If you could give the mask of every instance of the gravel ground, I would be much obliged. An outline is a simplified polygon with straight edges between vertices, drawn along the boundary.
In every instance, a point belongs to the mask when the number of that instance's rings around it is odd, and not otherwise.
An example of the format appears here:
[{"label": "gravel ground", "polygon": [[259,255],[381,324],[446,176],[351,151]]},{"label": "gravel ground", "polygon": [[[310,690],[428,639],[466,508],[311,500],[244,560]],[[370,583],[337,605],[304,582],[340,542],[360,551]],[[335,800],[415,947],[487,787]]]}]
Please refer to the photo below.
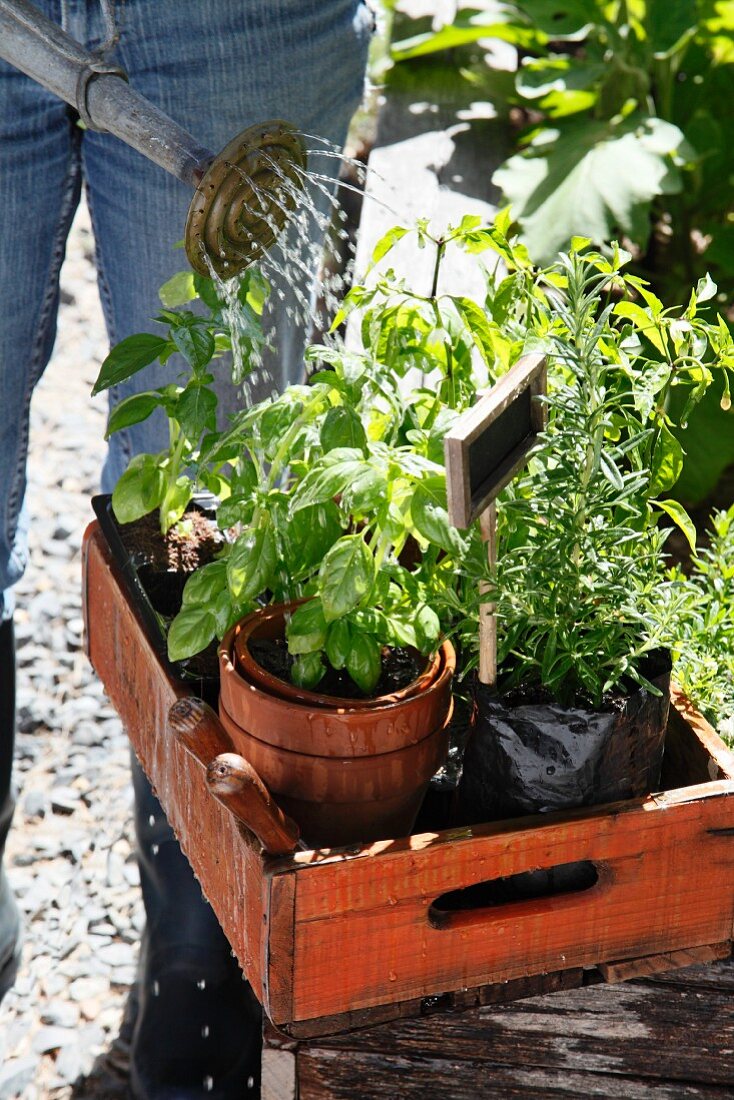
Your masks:
[{"label": "gravel ground", "polygon": [[96,491],[104,452],[106,397],[90,399],[90,390],[107,347],[92,260],[92,238],[85,210],[73,226],[62,276],[62,301],[56,350],[33,402],[28,500],[31,517],[31,564],[17,589],[18,695],[18,732],[15,773],[19,799],[7,854],[8,873],[25,918],[24,954],[19,980],[0,1006],[0,1098],[126,1097],[124,1044],[116,1043],[129,988],[134,978],[143,913],[133,852],[128,744],[120,724],[84,654],[82,642],[80,546],[84,528],[93,517],[88,499]]}]

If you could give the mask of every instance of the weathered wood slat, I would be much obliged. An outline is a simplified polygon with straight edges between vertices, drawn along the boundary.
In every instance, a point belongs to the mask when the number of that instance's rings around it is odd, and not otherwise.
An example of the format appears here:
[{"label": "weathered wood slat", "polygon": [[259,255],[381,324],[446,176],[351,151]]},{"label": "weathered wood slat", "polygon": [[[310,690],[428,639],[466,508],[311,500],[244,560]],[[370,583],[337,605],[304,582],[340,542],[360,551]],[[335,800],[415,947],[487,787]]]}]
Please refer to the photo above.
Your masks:
[{"label": "weathered wood slat", "polygon": [[670,971],[660,974],[649,980],[648,984],[677,985],[683,985],[688,990],[699,990],[704,991],[712,989],[727,993],[734,998],[734,960],[730,957],[725,963],[709,966],[699,966]]},{"label": "weathered wood slat", "polygon": [[723,943],[691,948],[679,951],[616,962],[599,964],[598,969],[605,982],[610,983],[625,981],[635,978],[652,976],[679,967],[686,967],[728,958],[731,954],[731,942],[727,941]]},{"label": "weathered wood slat", "polygon": [[[596,1096],[634,1098],[722,1097],[734,1094],[734,1004],[728,993],[714,990],[698,995],[687,986],[663,988],[646,981],[541,997],[505,1006],[398,1023],[350,1035],[334,1036],[299,1045],[297,1057],[300,1100],[345,1100],[363,1096],[399,1095],[404,1100],[425,1095],[463,1100],[488,1097]],[[719,965],[708,969],[714,973],[732,968]]]},{"label": "weathered wood slat", "polygon": [[[597,1076],[588,1073],[520,1066],[514,1069],[505,1066],[485,1065],[480,1070],[471,1062],[418,1058],[394,1060],[381,1058],[379,1054],[346,1056],[340,1061],[332,1052],[309,1051],[298,1060],[299,1100],[365,1100],[365,1096],[419,1100],[434,1096],[438,1100],[549,1100],[555,1098],[586,1100],[597,1097],[607,1100],[731,1100],[730,1088],[678,1082],[649,1082],[628,1077]],[[277,1095],[266,1100],[291,1100]]]}]

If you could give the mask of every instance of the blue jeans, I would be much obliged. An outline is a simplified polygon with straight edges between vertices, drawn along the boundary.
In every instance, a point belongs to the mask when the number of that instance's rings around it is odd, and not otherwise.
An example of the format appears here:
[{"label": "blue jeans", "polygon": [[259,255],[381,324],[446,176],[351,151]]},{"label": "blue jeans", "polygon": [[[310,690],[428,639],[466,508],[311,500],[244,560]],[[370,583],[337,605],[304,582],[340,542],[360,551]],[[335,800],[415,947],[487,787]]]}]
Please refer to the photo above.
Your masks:
[{"label": "blue jeans", "polygon": [[[182,238],[191,190],[110,135],[79,129],[66,105],[7,64],[0,62],[0,481],[0,619],[12,615],[11,587],[21,576],[27,560],[26,517],[23,511],[30,397],[53,351],[59,295],[58,278],[68,232],[84,181],[95,234],[99,285],[110,341],[115,342],[134,332],[153,331],[159,286],[185,265],[183,253],[172,246]],[[132,85],[216,153],[246,126],[273,118],[285,119],[304,131],[341,145],[362,91],[372,16],[360,0],[99,0],[35,0],[44,13],[92,50],[110,36],[110,15],[113,11],[120,38],[108,57],[126,68]],[[163,418],[152,419],[112,436],[102,480],[102,489],[109,492],[133,453],[159,450],[167,442]],[[289,303],[277,301],[274,323],[281,345],[273,380],[277,388],[300,377],[303,336],[284,313]],[[164,368],[154,364],[111,395],[113,401],[171,380],[181,368],[172,360]],[[335,161],[319,158],[317,171],[333,174]]]}]

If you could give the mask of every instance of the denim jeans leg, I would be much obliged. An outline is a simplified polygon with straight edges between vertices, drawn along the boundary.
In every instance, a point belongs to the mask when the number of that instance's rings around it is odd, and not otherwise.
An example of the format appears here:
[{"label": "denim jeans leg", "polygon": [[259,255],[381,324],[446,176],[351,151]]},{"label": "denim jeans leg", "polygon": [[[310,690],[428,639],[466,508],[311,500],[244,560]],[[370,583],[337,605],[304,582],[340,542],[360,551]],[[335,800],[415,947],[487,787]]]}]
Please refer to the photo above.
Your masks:
[{"label": "denim jeans leg", "polygon": [[68,232],[80,194],[79,136],[64,104],[8,65],[0,61],[0,282],[0,619],[12,615],[12,587],[21,576],[27,561],[27,518],[23,510],[29,430],[29,410],[32,391],[48,362],[55,337],[59,292],[58,279]]}]

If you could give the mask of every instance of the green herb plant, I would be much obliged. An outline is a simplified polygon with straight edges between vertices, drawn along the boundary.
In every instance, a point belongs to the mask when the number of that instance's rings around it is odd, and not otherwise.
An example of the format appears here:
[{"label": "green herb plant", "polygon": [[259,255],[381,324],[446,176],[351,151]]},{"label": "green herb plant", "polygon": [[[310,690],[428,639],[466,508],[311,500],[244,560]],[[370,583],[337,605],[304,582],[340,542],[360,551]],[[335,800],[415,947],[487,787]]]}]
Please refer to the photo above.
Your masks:
[{"label": "green herb plant", "polygon": [[[533,278],[533,309],[519,296],[513,310],[544,345],[551,363],[547,429],[539,438],[527,466],[500,498],[498,517],[498,563],[493,577],[487,574],[485,557],[474,554],[465,563],[470,582],[461,597],[467,607],[480,579],[491,582],[497,608],[499,665],[504,689],[523,684],[540,685],[564,705],[583,698],[598,706],[608,692],[647,681],[644,670],[646,654],[669,640],[654,610],[665,582],[664,521],[673,520],[694,547],[696,532],[686,511],[669,495],[681,471],[684,451],[673,430],[680,425],[671,414],[671,392],[682,391],[685,416],[717,374],[727,389],[734,364],[734,344],[723,320],[705,318],[705,303],[716,294],[710,279],[702,280],[685,307],[666,310],[640,279],[622,272],[630,257],[617,248],[611,261],[588,248],[588,240],[576,239],[571,252]],[[490,281],[489,308],[498,303],[506,318],[507,278]],[[466,648],[476,647],[476,621],[472,615]]]},{"label": "green herb plant", "polygon": [[728,510],[713,513],[708,542],[694,553],[690,573],[686,574],[677,566],[669,570],[667,583],[662,589],[653,609],[666,636],[673,654],[676,680],[684,692],[725,737],[734,746],[734,506]]},{"label": "green herb plant", "polygon": [[[180,381],[129,396],[115,405],[108,422],[106,437],[149,418],[158,408],[168,417],[169,445],[165,452],[135,455],[115,487],[112,498],[112,507],[118,521],[125,524],[157,509],[163,535],[181,519],[197,488],[206,488],[221,496],[227,494],[227,480],[222,474],[220,465],[197,463],[200,447],[210,451],[216,438],[217,397],[213,387],[212,362],[233,347],[232,331],[212,281],[185,271],[175,276],[160,289],[163,309],[154,320],[166,328],[165,336],[148,333],[134,334],[119,342],[105,359],[93,389],[93,395],[121,384],[155,361],[165,364],[178,351],[186,365]],[[264,343],[260,320],[269,289],[256,268],[249,271],[240,283],[238,338],[247,345],[238,352],[250,364],[257,362]],[[198,298],[204,308],[202,314],[180,307]]]},{"label": "green herb plant", "polygon": [[[470,301],[441,295],[437,286],[447,247],[476,247],[479,219],[468,218],[435,241],[424,223],[415,230],[422,246],[436,249],[432,286],[418,295],[391,271],[351,289],[333,323],[335,329],[358,307],[361,312],[362,349],[348,350],[342,346],[313,346],[306,355],[315,370],[308,386],[290,386],[282,395],[247,409],[203,456],[207,463],[235,455],[229,495],[217,512],[220,526],[241,531],[221,561],[206,566],[186,583],[183,606],[169,632],[169,653],[175,660],[196,652],[255,604],[265,591],[274,602],[308,599],[291,614],[286,632],[294,683],[315,688],[328,666],[344,670],[367,695],[378,683],[384,646],[411,646],[427,654],[439,644],[440,624],[431,604],[437,589],[453,583],[452,560],[464,547],[462,536],[449,525],[446,507],[441,423],[472,399],[487,367],[474,377],[475,360],[486,361],[486,323],[482,311]],[[410,230],[396,226],[375,247],[372,264],[376,266]],[[411,369],[431,378],[434,386],[403,386]]]},{"label": "green herb plant", "polygon": [[[168,647],[173,660],[196,652],[257,604],[264,592],[274,603],[309,598],[290,615],[286,637],[293,659],[292,680],[301,686],[316,687],[328,664],[337,669],[345,668],[358,687],[369,695],[379,678],[383,645],[410,645],[426,653],[436,649],[440,631],[422,568],[412,571],[399,563],[399,555],[417,528],[408,503],[427,495],[440,467],[411,453],[410,449],[368,439],[357,413],[342,401],[345,391],[327,381],[315,381],[309,386],[290,386],[280,397],[257,404],[241,416],[219,443],[229,455],[236,449],[230,496],[217,510],[220,526],[241,531],[220,560],[204,567],[186,583],[182,609],[170,628]],[[461,541],[446,525],[447,538]]]}]

